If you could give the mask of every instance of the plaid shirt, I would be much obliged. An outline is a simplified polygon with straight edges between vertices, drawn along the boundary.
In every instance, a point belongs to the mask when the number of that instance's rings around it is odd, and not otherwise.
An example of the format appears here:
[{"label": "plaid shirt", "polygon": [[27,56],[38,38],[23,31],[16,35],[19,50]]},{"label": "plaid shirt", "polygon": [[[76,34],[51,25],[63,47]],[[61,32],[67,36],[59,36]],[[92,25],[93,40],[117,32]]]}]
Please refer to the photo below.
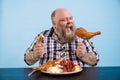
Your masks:
[{"label": "plaid shirt", "polygon": [[87,40],[84,40],[80,38],[76,38],[73,42],[68,43],[64,43],[64,44],[59,41],[57,36],[55,35],[54,30],[52,27],[50,30],[47,30],[41,33],[44,35],[43,41],[42,41],[44,45],[45,54],[44,54],[42,58],[38,58],[36,54],[32,53],[33,49],[36,44],[37,39],[40,34],[37,36],[31,45],[26,51],[25,56],[28,55],[26,56],[30,59],[26,59],[24,58],[26,63],[30,65],[33,64],[39,60],[40,60],[40,65],[47,62],[49,60],[54,60],[58,58],[63,57],[64,54],[64,59],[69,59],[75,63],[73,64],[79,64],[77,65],[83,66],[84,64],[84,62],[80,61],[80,59],[76,56],[76,52],[77,46],[79,42],[83,42],[85,44],[87,52],[91,52],[97,56],[97,60],[98,59],[98,55],[95,49],[94,48],[93,44],[91,44],[93,43]]}]

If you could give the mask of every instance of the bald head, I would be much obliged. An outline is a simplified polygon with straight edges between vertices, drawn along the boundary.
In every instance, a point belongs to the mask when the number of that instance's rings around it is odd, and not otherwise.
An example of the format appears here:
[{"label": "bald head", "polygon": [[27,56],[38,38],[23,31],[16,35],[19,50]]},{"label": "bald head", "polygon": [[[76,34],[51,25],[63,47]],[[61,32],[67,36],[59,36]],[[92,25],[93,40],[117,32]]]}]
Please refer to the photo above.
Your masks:
[{"label": "bald head", "polygon": [[53,18],[62,17],[63,16],[64,18],[63,14],[64,16],[66,12],[67,13],[70,15],[72,14],[66,9],[64,8],[57,8],[59,9],[55,9],[52,13],[51,16],[51,20],[55,19]]}]

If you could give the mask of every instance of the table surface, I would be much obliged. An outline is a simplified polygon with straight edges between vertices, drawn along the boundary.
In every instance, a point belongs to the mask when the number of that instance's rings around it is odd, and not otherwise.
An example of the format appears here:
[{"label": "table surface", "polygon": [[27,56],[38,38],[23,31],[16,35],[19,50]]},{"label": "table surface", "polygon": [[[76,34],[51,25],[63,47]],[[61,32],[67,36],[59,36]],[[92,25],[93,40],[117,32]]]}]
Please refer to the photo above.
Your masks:
[{"label": "table surface", "polygon": [[0,68],[0,80],[120,80],[120,67],[86,67],[82,69],[84,70],[78,73],[66,75],[51,75],[43,73],[39,71],[38,71],[34,73],[30,76],[27,75],[32,71],[32,68]]}]

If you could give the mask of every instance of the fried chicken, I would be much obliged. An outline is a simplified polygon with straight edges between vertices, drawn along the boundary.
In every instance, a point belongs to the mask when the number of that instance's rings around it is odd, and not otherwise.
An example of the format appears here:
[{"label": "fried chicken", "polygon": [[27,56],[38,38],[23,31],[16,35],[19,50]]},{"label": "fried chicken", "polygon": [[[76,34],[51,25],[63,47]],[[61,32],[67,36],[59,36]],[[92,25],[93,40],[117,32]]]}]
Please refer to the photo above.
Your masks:
[{"label": "fried chicken", "polygon": [[42,43],[42,38],[44,37],[42,33],[38,38],[37,40],[37,44]]},{"label": "fried chicken", "polygon": [[48,68],[56,65],[62,61],[62,58],[59,58],[55,60],[50,61],[52,60],[48,61],[42,65],[38,66],[39,67],[34,67],[33,70],[44,70],[48,69]]},{"label": "fried chicken", "polygon": [[92,38],[93,37],[97,35],[100,35],[102,33],[100,31],[94,32],[89,32],[85,29],[81,27],[79,29],[78,27],[75,31],[75,33],[77,36],[87,40]]}]

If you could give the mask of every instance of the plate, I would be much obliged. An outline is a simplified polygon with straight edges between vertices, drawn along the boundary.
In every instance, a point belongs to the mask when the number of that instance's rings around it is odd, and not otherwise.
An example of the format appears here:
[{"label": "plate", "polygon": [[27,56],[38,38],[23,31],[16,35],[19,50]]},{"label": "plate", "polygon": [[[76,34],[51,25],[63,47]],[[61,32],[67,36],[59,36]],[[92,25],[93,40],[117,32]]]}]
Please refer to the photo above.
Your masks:
[{"label": "plate", "polygon": [[52,73],[45,71],[41,70],[42,73],[44,73],[52,75],[63,75],[74,74],[82,71],[83,69],[82,68],[78,71],[68,72],[56,73]]}]

